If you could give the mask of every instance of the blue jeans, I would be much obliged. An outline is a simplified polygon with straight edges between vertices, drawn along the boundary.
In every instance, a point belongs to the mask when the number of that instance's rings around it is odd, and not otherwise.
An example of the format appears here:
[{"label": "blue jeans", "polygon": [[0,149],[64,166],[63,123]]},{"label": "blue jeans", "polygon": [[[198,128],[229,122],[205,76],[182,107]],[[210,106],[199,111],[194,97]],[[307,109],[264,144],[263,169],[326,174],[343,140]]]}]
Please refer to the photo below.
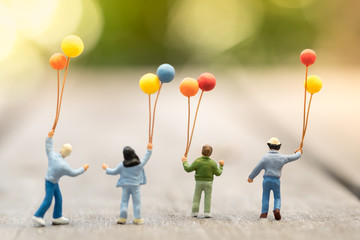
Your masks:
[{"label": "blue jeans", "polygon": [[263,185],[262,207],[262,213],[267,213],[269,208],[269,204],[270,192],[272,189],[274,196],[274,210],[277,209],[281,210],[280,209],[281,205],[280,183],[280,178],[276,177],[264,176]]},{"label": "blue jeans", "polygon": [[55,219],[61,217],[62,217],[62,197],[58,183],[56,184],[53,183],[47,180],[45,180],[45,190],[46,192],[45,197],[40,207],[35,214],[36,217],[39,217],[43,218],[46,212],[49,208],[51,205],[52,199],[54,196],[55,200],[55,204],[54,208],[53,217]]},{"label": "blue jeans", "polygon": [[130,196],[131,194],[132,196],[133,206],[134,214],[134,218],[136,219],[140,219],[141,217],[141,213],[140,206],[141,208],[140,186],[123,186],[122,189],[122,197],[120,211],[120,218],[127,218],[128,204]]}]

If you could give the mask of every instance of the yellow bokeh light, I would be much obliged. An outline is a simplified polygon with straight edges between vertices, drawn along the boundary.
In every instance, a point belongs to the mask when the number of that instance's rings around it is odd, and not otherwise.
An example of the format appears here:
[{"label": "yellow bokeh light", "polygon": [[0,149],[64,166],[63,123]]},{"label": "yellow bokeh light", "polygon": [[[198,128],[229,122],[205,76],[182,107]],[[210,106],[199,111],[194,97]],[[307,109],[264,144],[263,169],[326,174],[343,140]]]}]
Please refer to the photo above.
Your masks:
[{"label": "yellow bokeh light", "polygon": [[10,12],[7,6],[4,4],[0,2],[0,61],[5,59],[10,55],[12,50],[15,43],[16,35],[17,31],[16,30],[16,24],[12,17]]},{"label": "yellow bokeh light", "polygon": [[305,7],[312,3],[315,0],[271,0],[275,5],[286,8],[300,8]]},{"label": "yellow bokeh light", "polygon": [[189,0],[183,0],[174,6],[173,10],[170,15],[170,23],[168,31],[168,36],[173,42],[177,42],[181,48],[184,44],[196,51],[204,51],[221,52],[251,37],[257,30],[262,17],[262,7],[251,1],[246,1],[230,0],[226,1],[218,0],[199,0],[195,1]]}]

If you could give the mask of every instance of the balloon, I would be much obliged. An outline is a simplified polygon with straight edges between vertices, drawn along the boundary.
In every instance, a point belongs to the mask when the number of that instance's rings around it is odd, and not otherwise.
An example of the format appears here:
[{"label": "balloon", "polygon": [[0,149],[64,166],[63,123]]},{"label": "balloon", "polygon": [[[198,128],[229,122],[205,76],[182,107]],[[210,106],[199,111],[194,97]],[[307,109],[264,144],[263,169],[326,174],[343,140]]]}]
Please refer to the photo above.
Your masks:
[{"label": "balloon", "polygon": [[65,55],[69,57],[76,57],[80,55],[83,52],[84,46],[83,42],[80,37],[79,37],[75,35],[71,35],[67,36],[62,40],[61,47]]},{"label": "balloon", "polygon": [[160,86],[160,81],[157,75],[156,75],[152,73],[148,73],[144,75],[140,78],[139,85],[142,91],[147,94],[152,94],[158,91],[158,90]]},{"label": "balloon", "polygon": [[[307,91],[312,94],[316,93],[320,91],[322,87],[322,81],[319,77],[315,75],[312,75],[307,78]],[[304,84],[305,86],[305,83]]]},{"label": "balloon", "polygon": [[57,69],[55,70],[60,70],[64,68],[65,68],[66,64],[67,64],[67,60],[65,55],[60,53],[54,53],[50,58],[49,62],[52,68]]},{"label": "balloon", "polygon": [[315,62],[316,58],[316,54],[313,50],[309,49],[306,49],[302,51],[300,55],[300,60],[304,65],[309,66],[313,64]]},{"label": "balloon", "polygon": [[214,76],[210,73],[202,73],[198,78],[197,80],[199,85],[200,89],[204,91],[208,91],[212,90],[215,86],[216,84],[216,80]]},{"label": "balloon", "polygon": [[163,64],[158,67],[157,72],[158,77],[162,83],[168,83],[172,81],[175,75],[175,71],[174,67],[169,64]]},{"label": "balloon", "polygon": [[198,91],[199,87],[199,85],[197,81],[195,79],[191,78],[185,78],[181,81],[180,86],[180,91],[184,96],[188,97],[195,96]]}]

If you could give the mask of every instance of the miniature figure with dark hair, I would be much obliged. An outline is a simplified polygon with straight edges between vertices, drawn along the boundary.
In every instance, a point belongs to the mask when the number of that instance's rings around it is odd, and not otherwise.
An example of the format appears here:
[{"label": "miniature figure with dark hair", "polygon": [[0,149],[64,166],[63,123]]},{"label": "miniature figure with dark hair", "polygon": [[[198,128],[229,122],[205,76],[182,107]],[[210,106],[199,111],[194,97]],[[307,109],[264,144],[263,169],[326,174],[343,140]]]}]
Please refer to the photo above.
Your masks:
[{"label": "miniature figure with dark hair", "polygon": [[281,218],[280,209],[281,205],[280,184],[281,171],[283,166],[287,163],[294,161],[300,158],[302,153],[302,149],[296,149],[295,154],[289,155],[283,155],[279,153],[281,145],[280,141],[277,138],[273,137],[269,139],[267,144],[269,148],[269,152],[263,156],[261,160],[251,173],[248,178],[248,182],[252,183],[254,178],[259,174],[261,170],[265,169],[263,184],[262,209],[261,213],[260,218],[267,218],[269,206],[270,191],[273,191],[274,197],[274,208],[273,212],[276,220],[280,220]]},{"label": "miniature figure with dark hair", "polygon": [[152,151],[152,145],[150,142],[147,147],[147,151],[144,157],[140,160],[136,153],[132,148],[128,146],[124,147],[123,151],[124,161],[119,164],[116,168],[110,169],[108,165],[104,163],[102,167],[108,175],[116,175],[120,174],[120,177],[115,187],[122,187],[122,196],[120,213],[120,217],[117,221],[118,224],[126,224],[127,220],[127,216],[128,204],[130,196],[132,196],[134,215],[134,224],[140,225],[145,222],[141,216],[141,206],[140,185],[146,184],[146,177],[144,167],[147,162],[150,158]]},{"label": "miniature figure with dark hair", "polygon": [[213,150],[210,145],[204,145],[202,149],[202,157],[198,158],[189,166],[187,160],[187,159],[184,155],[182,159],[184,169],[186,172],[190,172],[195,171],[195,177],[196,183],[193,201],[191,217],[197,217],[199,214],[199,208],[201,197],[203,190],[205,194],[204,216],[207,218],[211,217],[210,209],[211,207],[211,199],[213,179],[213,175],[219,176],[222,174],[224,162],[222,159],[219,163],[219,169],[215,161],[210,158]]}]

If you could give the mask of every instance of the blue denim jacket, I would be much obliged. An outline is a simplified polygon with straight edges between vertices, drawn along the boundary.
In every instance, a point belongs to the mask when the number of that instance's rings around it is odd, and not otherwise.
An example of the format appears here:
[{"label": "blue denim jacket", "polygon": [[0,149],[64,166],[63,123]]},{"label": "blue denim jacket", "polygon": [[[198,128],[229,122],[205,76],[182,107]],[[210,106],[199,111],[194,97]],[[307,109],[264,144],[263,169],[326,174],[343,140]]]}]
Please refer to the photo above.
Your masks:
[{"label": "blue denim jacket", "polygon": [[146,184],[146,177],[145,172],[143,168],[147,162],[150,158],[152,151],[148,149],[145,155],[141,160],[141,163],[135,166],[129,167],[124,167],[123,163],[121,162],[117,167],[113,169],[109,168],[106,169],[106,173],[110,175],[116,175],[120,174],[120,177],[116,185],[116,187],[130,186],[138,186]]},{"label": "blue denim jacket", "polygon": [[281,172],[282,168],[285,164],[296,160],[300,158],[302,153],[298,152],[297,153],[290,155],[283,155],[278,152],[279,151],[273,150],[271,150],[267,153],[266,153],[258,164],[254,169],[249,176],[250,179],[254,179],[260,172],[263,168],[265,171],[264,176],[276,177],[280,178],[281,176]]},{"label": "blue denim jacket", "polygon": [[47,137],[46,140],[46,151],[48,159],[48,167],[47,174],[45,178],[47,180],[55,184],[59,182],[60,178],[65,175],[73,177],[77,176],[85,172],[84,166],[75,170],[71,168],[61,154],[54,151],[53,148],[53,142],[52,138]]}]

